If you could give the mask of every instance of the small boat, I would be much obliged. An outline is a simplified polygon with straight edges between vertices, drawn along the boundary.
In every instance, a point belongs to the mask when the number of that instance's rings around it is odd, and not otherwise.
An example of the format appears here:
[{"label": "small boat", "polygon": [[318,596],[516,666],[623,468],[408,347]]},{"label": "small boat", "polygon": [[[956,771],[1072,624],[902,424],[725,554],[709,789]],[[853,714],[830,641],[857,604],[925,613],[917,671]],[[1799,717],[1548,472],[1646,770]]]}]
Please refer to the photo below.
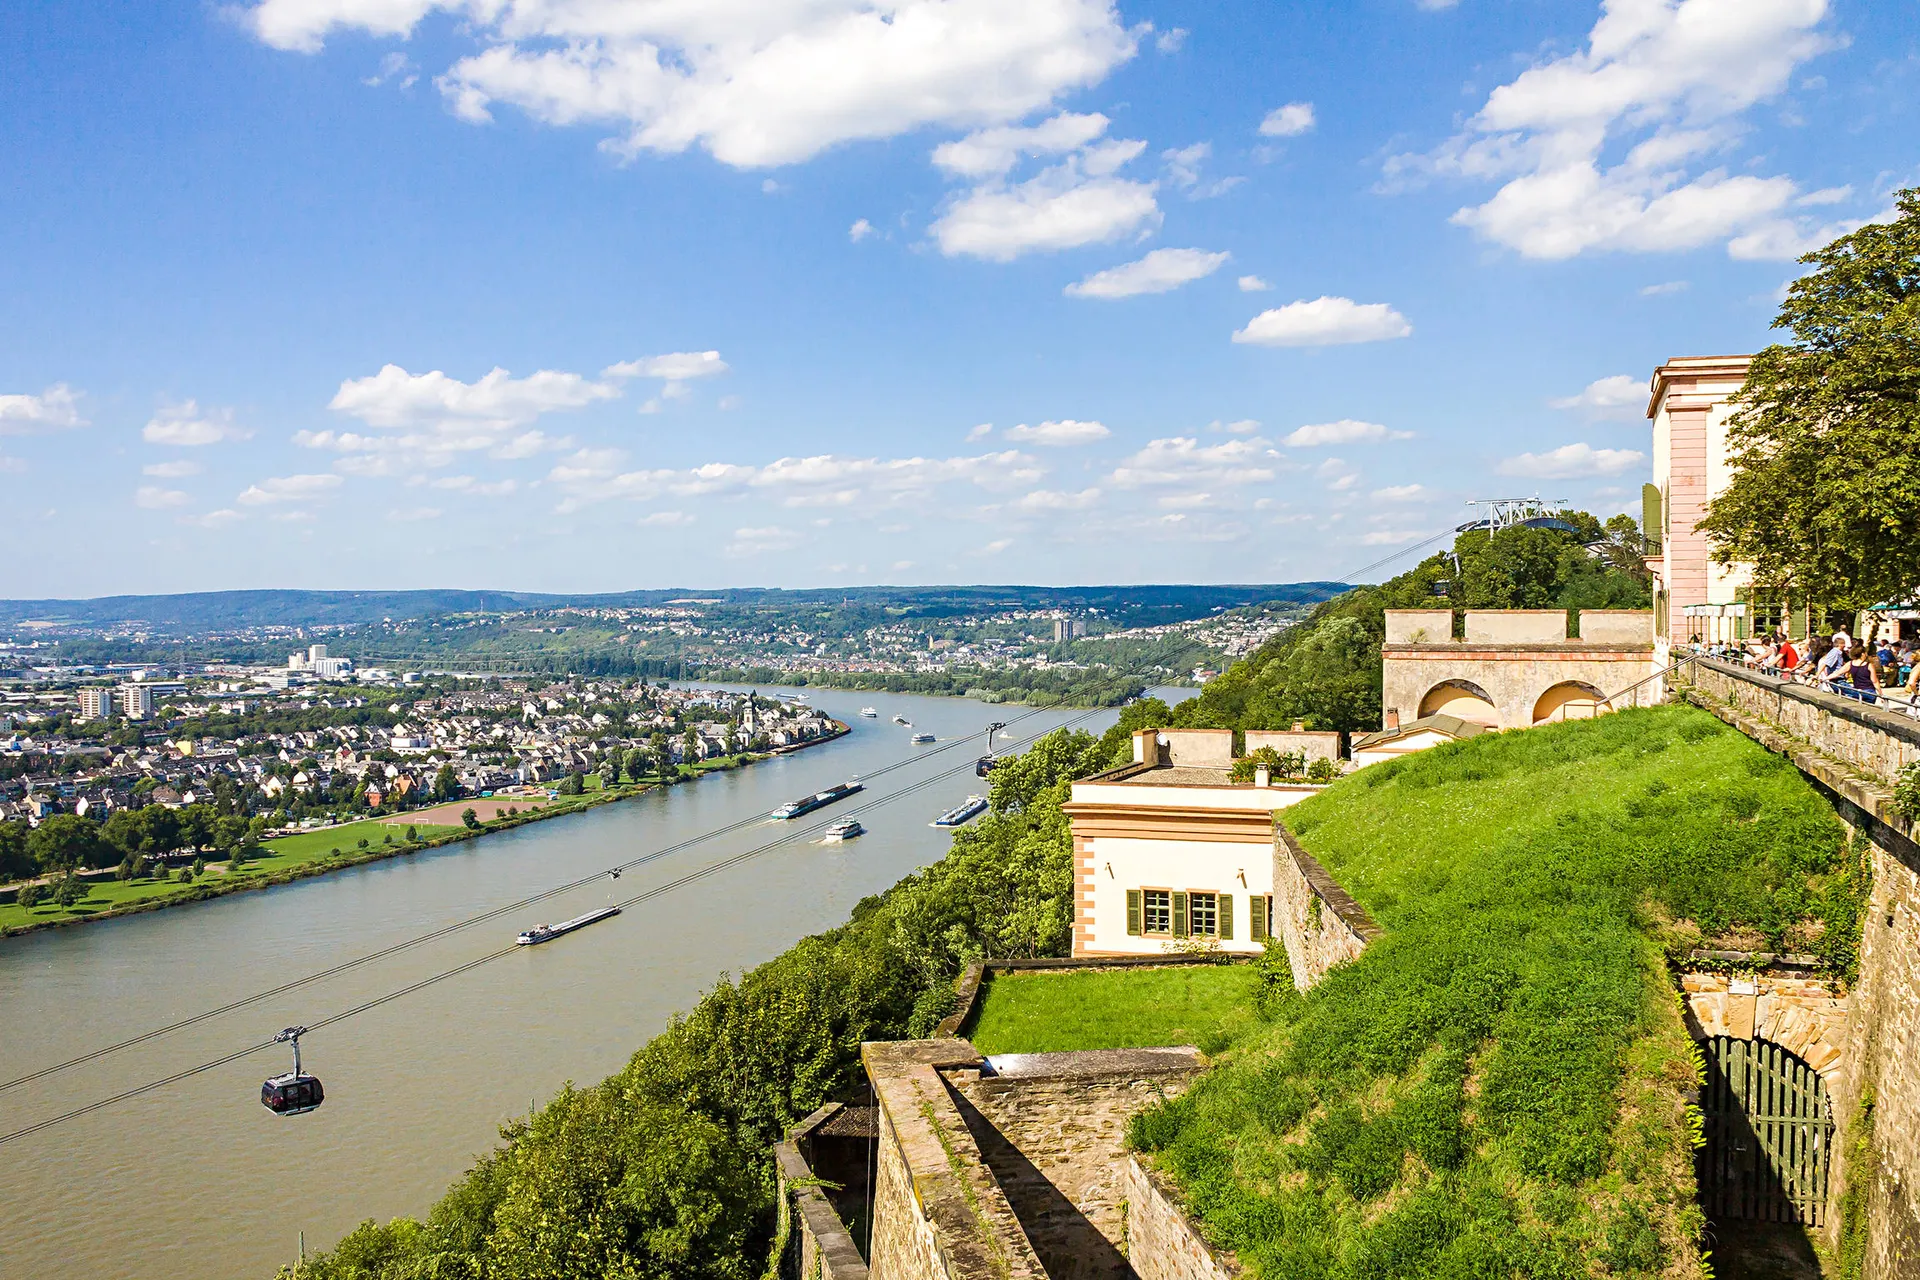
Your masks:
[{"label": "small boat", "polygon": [[910,726],[911,722],[901,715],[897,714],[892,717],[893,722],[898,725],[906,726]]},{"label": "small boat", "polygon": [[936,741],[935,735],[927,732],[919,732],[911,736],[910,742],[914,744],[923,744],[932,743]]},{"label": "small boat", "polygon": [[621,907],[613,906],[598,909],[557,924],[541,924],[520,934],[517,939],[517,945],[527,946],[540,944],[621,913]]},{"label": "small boat", "polygon": [[848,819],[832,824],[824,833],[823,840],[830,842],[839,842],[865,835],[865,829],[857,819]]},{"label": "small boat", "polygon": [[870,706],[862,708],[859,714],[865,718],[877,718],[879,714],[876,708]]},{"label": "small boat", "polygon": [[771,811],[770,817],[783,820],[793,819],[865,789],[862,783],[850,781],[808,796],[786,803]]},{"label": "small boat", "polygon": [[938,817],[931,825],[935,827],[950,828],[958,827],[977,816],[988,807],[988,798],[977,795],[970,795],[964,803],[949,810]]}]

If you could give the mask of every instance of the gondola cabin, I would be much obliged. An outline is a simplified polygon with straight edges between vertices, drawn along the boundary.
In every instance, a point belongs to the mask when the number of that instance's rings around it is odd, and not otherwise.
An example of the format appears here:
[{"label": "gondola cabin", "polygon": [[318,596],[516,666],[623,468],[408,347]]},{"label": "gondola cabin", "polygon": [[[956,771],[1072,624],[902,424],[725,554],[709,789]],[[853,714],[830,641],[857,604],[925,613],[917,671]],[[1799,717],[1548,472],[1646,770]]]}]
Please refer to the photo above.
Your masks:
[{"label": "gondola cabin", "polygon": [[324,1100],[324,1088],[319,1078],[310,1075],[289,1073],[266,1080],[262,1085],[261,1100],[266,1107],[279,1115],[288,1116],[310,1112],[321,1106]]}]

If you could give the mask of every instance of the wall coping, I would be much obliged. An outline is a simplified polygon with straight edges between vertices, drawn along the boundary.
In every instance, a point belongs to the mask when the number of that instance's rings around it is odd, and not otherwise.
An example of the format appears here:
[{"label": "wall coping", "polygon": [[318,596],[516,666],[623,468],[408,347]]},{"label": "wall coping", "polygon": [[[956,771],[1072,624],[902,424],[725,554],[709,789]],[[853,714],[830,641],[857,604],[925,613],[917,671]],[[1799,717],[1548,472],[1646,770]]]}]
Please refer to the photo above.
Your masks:
[{"label": "wall coping", "polygon": [[1482,654],[1520,654],[1577,657],[1583,654],[1641,656],[1651,654],[1653,647],[1652,643],[1589,641],[1574,638],[1561,642],[1521,642],[1507,643],[1484,640],[1383,644],[1383,652],[1393,655],[1443,654],[1454,657]]},{"label": "wall coping", "polygon": [[1767,676],[1740,665],[1704,655],[1694,655],[1694,663],[1788,699],[1812,706],[1858,725],[1885,733],[1910,744],[1920,746],[1920,722],[1904,716],[1893,715],[1855,699],[1810,688],[1788,680]]},{"label": "wall coping", "polygon": [[1286,849],[1300,872],[1321,899],[1363,943],[1368,943],[1381,936],[1383,930],[1322,865],[1305,850],[1283,823],[1275,822],[1275,836]]},{"label": "wall coping", "polygon": [[1174,1076],[1190,1074],[1203,1068],[1200,1052],[1194,1045],[1160,1047],[1001,1054],[986,1056],[981,1078],[1025,1082],[1072,1080],[1086,1082],[1129,1081],[1151,1076]]},{"label": "wall coping", "polygon": [[810,1166],[797,1145],[845,1108],[843,1103],[830,1103],[816,1110],[788,1132],[786,1139],[774,1146],[777,1173],[784,1192],[793,1196],[793,1208],[803,1220],[805,1231],[815,1239],[824,1260],[824,1272],[834,1280],[867,1280],[870,1270],[846,1226],[821,1189]]}]

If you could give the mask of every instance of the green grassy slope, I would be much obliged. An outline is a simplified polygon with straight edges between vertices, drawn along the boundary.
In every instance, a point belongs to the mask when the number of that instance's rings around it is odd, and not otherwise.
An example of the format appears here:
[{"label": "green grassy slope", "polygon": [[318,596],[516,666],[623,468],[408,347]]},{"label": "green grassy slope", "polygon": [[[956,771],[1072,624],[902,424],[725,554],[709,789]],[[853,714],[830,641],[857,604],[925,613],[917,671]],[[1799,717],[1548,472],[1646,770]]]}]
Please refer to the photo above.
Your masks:
[{"label": "green grassy slope", "polygon": [[1386,935],[1303,997],[1286,997],[1191,1093],[1138,1119],[1133,1137],[1181,1185],[1209,1235],[1269,1280],[1286,1277],[1703,1275],[1684,1095],[1698,1071],[1662,953],[1697,946],[1703,934],[1823,951],[1843,973],[1851,963],[1863,883],[1831,810],[1792,768],[1698,710],[1672,706],[1474,740],[1367,769],[1284,814],[1288,825],[1385,928]]},{"label": "green grassy slope", "polygon": [[1207,1051],[1218,1047],[1221,1038],[1244,1025],[1252,1017],[1257,977],[1249,966],[1197,965],[1157,969],[1075,970],[1003,973],[993,977],[982,991],[980,1007],[964,1032],[983,1054],[1042,1052],[1194,1044]]}]

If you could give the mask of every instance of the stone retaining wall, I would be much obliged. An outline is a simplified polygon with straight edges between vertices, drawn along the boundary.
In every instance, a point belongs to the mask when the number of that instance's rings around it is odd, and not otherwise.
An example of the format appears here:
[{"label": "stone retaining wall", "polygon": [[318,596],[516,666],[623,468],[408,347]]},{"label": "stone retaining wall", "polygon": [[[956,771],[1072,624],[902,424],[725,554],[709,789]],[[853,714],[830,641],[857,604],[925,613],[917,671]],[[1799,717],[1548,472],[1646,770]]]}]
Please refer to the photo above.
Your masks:
[{"label": "stone retaining wall", "polygon": [[1241,1273],[1237,1265],[1213,1252],[1162,1182],[1135,1156],[1127,1157],[1120,1186],[1127,1204],[1127,1233],[1128,1255],[1137,1280],[1233,1280]]},{"label": "stone retaining wall", "polygon": [[774,1148],[779,1194],[786,1198],[790,1217],[789,1240],[782,1268],[783,1280],[869,1280],[869,1269],[852,1237],[815,1180],[813,1172],[799,1151],[797,1141],[841,1108],[837,1103],[818,1109]]},{"label": "stone retaining wall", "polygon": [[1323,867],[1303,849],[1284,825],[1275,821],[1273,929],[1286,948],[1296,987],[1304,992],[1335,966],[1356,959],[1367,944],[1381,933],[1379,927]]},{"label": "stone retaining wall", "polygon": [[1762,1039],[1781,1045],[1809,1063],[1832,1089],[1843,1075],[1848,1034],[1848,999],[1826,980],[1802,975],[1765,973],[1735,976],[1723,973],[1682,972],[1680,982],[1696,1039],[1722,1035],[1740,1039]]}]

